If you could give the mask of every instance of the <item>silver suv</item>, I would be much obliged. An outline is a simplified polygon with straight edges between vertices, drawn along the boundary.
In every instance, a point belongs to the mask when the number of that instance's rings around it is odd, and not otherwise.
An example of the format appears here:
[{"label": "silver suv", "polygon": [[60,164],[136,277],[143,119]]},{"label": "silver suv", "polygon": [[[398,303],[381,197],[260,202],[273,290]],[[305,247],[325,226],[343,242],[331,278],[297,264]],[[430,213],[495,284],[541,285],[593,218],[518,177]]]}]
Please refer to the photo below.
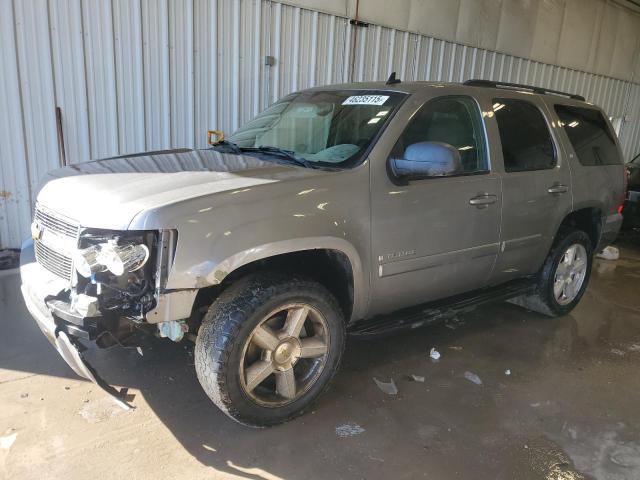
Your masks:
[{"label": "silver suv", "polygon": [[339,367],[347,333],[370,336],[419,325],[487,300],[508,299],[549,316],[566,315],[580,300],[589,279],[593,254],[616,237],[621,223],[625,173],[616,136],[602,111],[578,96],[520,85],[478,81],[461,84],[389,81],[314,88],[286,96],[226,139],[218,138],[208,149],[160,151],[77,164],[52,172],[38,195],[31,240],[23,245],[21,268],[24,298],[37,323],[73,370],[116,394],[82,358],[82,342],[94,342],[100,347],[138,344],[141,331],[176,341],[194,340],[196,374],[210,399],[229,416],[245,425],[262,426],[283,422],[303,412],[321,394]]}]

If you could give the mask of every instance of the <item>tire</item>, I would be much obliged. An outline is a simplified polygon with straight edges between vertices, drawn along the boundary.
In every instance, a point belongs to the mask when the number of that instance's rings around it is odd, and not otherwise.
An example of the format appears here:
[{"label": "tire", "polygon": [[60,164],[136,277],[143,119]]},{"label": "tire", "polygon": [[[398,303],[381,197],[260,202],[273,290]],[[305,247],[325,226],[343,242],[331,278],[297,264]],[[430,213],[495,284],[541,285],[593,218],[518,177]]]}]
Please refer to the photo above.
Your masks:
[{"label": "tire", "polygon": [[[285,422],[303,413],[326,389],[339,367],[345,343],[345,322],[337,301],[321,284],[305,278],[281,274],[252,274],[239,280],[224,291],[211,305],[200,327],[195,346],[195,365],[198,378],[205,392],[217,407],[237,422],[251,427],[263,427]],[[299,333],[295,336],[296,327]]]},{"label": "tire", "polygon": [[[580,230],[564,228],[560,231],[559,239],[553,245],[537,278],[535,291],[532,295],[516,297],[512,302],[530,310],[552,317],[556,317],[568,314],[579,302],[587,287],[591,272],[593,260],[593,253],[590,239],[586,233]],[[575,288],[575,295],[558,298],[554,289],[557,274],[560,265],[569,249],[576,245],[581,246],[584,254],[585,270],[579,288]]]}]

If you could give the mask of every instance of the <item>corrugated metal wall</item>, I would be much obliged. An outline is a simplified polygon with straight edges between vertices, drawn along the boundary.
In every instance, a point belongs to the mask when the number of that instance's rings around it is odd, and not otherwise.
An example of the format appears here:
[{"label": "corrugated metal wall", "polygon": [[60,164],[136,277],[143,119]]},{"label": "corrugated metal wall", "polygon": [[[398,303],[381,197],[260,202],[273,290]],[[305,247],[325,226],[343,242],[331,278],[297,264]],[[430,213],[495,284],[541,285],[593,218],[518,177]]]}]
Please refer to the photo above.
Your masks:
[{"label": "corrugated metal wall", "polygon": [[[0,211],[0,248],[17,246],[28,233],[33,197],[43,173],[60,165],[54,108],[61,107],[67,160],[72,163],[130,152],[185,146],[206,146],[206,129],[219,128],[229,132],[286,93],[318,84],[384,79],[394,69],[403,80],[462,81],[469,78],[484,78],[531,84],[579,93],[605,108],[612,117],[628,116],[622,126],[621,137],[626,158],[640,149],[640,84],[564,68],[380,26],[356,28],[345,18],[262,0],[0,0]],[[267,54],[276,58],[273,66],[264,65]]]}]

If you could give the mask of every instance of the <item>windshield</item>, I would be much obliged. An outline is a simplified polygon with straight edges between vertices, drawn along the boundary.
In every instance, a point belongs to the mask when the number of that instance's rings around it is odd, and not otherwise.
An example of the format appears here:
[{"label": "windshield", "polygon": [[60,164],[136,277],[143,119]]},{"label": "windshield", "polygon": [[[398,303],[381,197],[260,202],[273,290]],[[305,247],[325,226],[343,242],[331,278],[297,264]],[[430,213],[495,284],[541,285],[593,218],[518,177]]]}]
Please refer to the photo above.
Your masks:
[{"label": "windshield", "polygon": [[[251,148],[269,147],[288,151],[308,164],[313,164],[344,168],[357,164],[368,147],[406,95],[398,92],[344,90],[334,91],[303,92],[287,96],[261,113],[230,136],[228,140],[242,149]],[[270,154],[264,151],[254,153]]]}]

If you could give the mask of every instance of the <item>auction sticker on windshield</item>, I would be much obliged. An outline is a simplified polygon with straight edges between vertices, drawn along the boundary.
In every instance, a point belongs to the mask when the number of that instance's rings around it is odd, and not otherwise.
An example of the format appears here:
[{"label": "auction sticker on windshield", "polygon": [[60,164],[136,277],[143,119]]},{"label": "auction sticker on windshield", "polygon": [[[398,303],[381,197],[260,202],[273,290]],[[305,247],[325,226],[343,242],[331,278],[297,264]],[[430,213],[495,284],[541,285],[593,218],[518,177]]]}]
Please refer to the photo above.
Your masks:
[{"label": "auction sticker on windshield", "polygon": [[343,101],[342,105],[374,105],[379,106],[384,104],[389,98],[389,96],[379,95],[358,95],[349,97]]}]

